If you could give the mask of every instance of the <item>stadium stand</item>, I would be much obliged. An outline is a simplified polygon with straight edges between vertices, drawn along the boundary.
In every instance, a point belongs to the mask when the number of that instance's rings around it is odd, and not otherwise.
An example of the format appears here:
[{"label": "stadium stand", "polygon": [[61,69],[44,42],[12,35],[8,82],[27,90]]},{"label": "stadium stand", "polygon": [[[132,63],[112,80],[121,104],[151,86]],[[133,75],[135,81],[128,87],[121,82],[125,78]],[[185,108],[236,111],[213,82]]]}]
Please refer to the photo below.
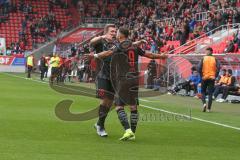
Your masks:
[{"label": "stadium stand", "polygon": [[[42,0],[44,1],[18,0],[14,0],[10,1],[4,1],[3,6],[1,17],[1,21],[0,30],[0,34],[6,38],[7,47],[12,49],[16,48],[20,48],[23,50],[32,50],[34,45],[37,43],[42,43],[48,40],[44,33],[54,37],[62,30],[67,28],[71,22],[79,21],[79,16],[87,18],[89,17],[112,18],[118,19],[117,26],[123,25],[131,28],[131,35],[132,39],[137,40],[145,37],[150,43],[144,47],[148,49],[166,51],[171,51],[191,40],[200,37],[204,38],[209,35],[204,35],[204,34],[223,24],[239,23],[239,11],[235,8],[240,5],[238,1],[215,1],[214,3],[208,0],[196,1],[147,1],[135,0],[128,2],[122,0],[118,1],[108,0],[110,1],[100,0],[101,1],[92,0],[52,1]],[[187,48],[192,48],[196,45],[194,43],[187,47],[184,47],[175,53],[181,53],[187,50],[190,52]],[[46,26],[47,20],[53,25]],[[80,18],[83,23],[85,18]],[[218,53],[223,49],[215,51]],[[79,14],[77,17],[77,9]],[[40,26],[42,22],[44,26]]]},{"label": "stadium stand", "polygon": [[[149,43],[142,46],[145,50],[150,50],[155,53],[162,52],[168,52],[169,54],[182,55],[194,54],[199,53],[203,53],[204,48],[212,46],[214,54],[217,54],[223,63],[227,63],[221,54],[240,54],[240,34],[239,30],[240,16],[239,8],[240,4],[239,0],[237,1],[230,1],[216,0],[218,1],[204,0],[199,1],[191,0],[182,0],[164,1],[160,0],[154,1],[134,0],[128,1],[120,0],[118,1],[112,0],[53,0],[49,1],[45,0],[41,1],[25,0],[13,0],[11,1],[3,1],[1,4],[0,14],[1,18],[0,27],[0,35],[6,38],[7,47],[17,56],[24,50],[32,50],[37,44],[49,41],[50,37],[56,37],[61,31],[67,29],[71,24],[86,23],[93,24],[94,19],[103,24],[105,19],[112,18],[116,20],[116,25],[130,28],[130,36],[133,41],[144,39]],[[66,57],[89,52],[87,42],[94,34],[98,34],[103,30],[92,27],[81,28],[63,38],[58,40],[60,51],[58,51]],[[180,77],[187,78],[191,73],[190,68],[198,62],[195,57],[187,58],[181,57],[171,58],[171,63],[175,66]],[[65,49],[66,52],[60,52]],[[167,63],[166,61],[160,63]]]},{"label": "stadium stand", "polygon": [[53,37],[57,35],[60,31],[66,29],[70,23],[72,18],[69,12],[67,4],[63,1],[50,1],[44,0],[40,1],[22,0],[10,0],[12,1],[7,1],[2,4],[3,9],[2,13],[6,18],[0,24],[0,35],[6,38],[6,42],[7,48],[11,49],[13,52],[17,53],[21,51],[28,50],[32,50],[36,43],[42,43],[48,41],[49,37]]},{"label": "stadium stand", "polygon": [[[191,40],[199,37],[204,38],[215,33],[211,31],[220,26],[225,24],[240,23],[239,12],[235,6],[239,5],[239,1],[217,1],[213,2],[204,0],[200,1],[147,1],[135,0],[130,2],[122,1],[100,1],[97,3],[93,0],[87,2],[82,0],[78,2],[80,5],[84,4],[85,8],[80,8],[81,11],[85,11],[84,13],[85,17],[112,17],[118,19],[117,26],[128,26],[131,30],[131,35],[132,39],[137,40],[145,37],[150,43],[145,47],[148,49],[155,48],[162,51],[171,51]],[[175,53],[188,52],[193,51],[187,49],[195,47],[195,42],[189,46],[183,48]]]}]

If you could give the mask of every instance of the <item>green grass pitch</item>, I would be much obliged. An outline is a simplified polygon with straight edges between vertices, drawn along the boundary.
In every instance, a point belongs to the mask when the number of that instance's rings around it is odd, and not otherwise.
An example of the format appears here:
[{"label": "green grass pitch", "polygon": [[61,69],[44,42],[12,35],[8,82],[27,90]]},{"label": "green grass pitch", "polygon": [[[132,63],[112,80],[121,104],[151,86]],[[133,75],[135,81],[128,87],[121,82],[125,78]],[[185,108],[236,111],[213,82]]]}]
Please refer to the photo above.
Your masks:
[{"label": "green grass pitch", "polygon": [[[162,115],[169,115],[160,111],[139,107],[141,118],[136,135],[136,141],[122,142],[118,140],[123,135],[123,130],[117,118],[115,111],[112,111],[106,121],[106,126],[109,136],[108,138],[101,138],[96,135],[93,125],[97,119],[83,122],[68,122],[59,120],[56,116],[54,110],[56,105],[60,100],[67,99],[72,99],[74,102],[71,111],[76,113],[86,111],[98,105],[99,99],[84,97],[59,94],[51,89],[47,84],[25,79],[23,74],[10,74],[0,73],[0,160],[96,160],[190,160],[240,160],[240,130],[234,129],[196,120],[162,120],[158,119],[145,121],[142,116],[151,114]],[[163,96],[147,98],[148,101],[141,101],[141,104],[174,112],[188,115],[191,109],[191,116],[206,120],[240,128],[240,105],[213,103],[213,113],[202,113],[200,100],[192,98],[164,95]]]}]

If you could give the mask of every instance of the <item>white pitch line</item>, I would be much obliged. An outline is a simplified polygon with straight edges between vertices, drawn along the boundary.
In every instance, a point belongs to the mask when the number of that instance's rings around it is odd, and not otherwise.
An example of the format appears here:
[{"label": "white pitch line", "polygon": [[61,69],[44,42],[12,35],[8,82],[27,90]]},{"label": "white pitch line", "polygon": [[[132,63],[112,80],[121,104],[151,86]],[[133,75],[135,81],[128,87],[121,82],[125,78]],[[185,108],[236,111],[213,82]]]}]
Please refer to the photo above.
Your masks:
[{"label": "white pitch line", "polygon": [[[228,128],[234,129],[240,131],[240,128],[229,125],[224,124],[216,122],[203,119],[195,117],[190,116],[183,114],[178,113],[169,111],[162,109],[149,106],[145,105],[141,105],[141,103],[140,106],[142,106],[142,107],[158,111],[164,112],[170,114],[181,116],[183,116],[187,118],[192,119],[203,122],[212,124]],[[146,101],[148,100],[143,100]]]},{"label": "white pitch line", "polygon": [[[142,106],[142,107],[158,111],[161,111],[166,113],[171,114],[182,116],[192,119],[203,122],[212,124],[228,128],[234,129],[240,131],[240,128],[229,125],[224,124],[216,122],[203,119],[186,115],[174,112],[169,111],[162,109],[149,106],[145,105],[141,105],[141,103],[140,106]],[[3,74],[8,75],[14,77],[21,78],[27,80],[35,81],[36,82],[48,84],[47,82],[44,82],[36,80],[31,79],[27,79],[23,77],[19,76],[6,73]],[[151,102],[151,101],[144,99],[140,99],[141,101],[150,102]]]},{"label": "white pitch line", "polygon": [[15,74],[5,73],[1,73],[3,74],[14,77],[23,79],[27,80],[41,83],[45,84],[49,84],[47,82],[33,79],[29,79],[21,76],[13,75]]},{"label": "white pitch line", "polygon": [[[3,73],[3,74],[14,77],[23,79],[32,81],[41,83],[46,84],[50,84],[48,82],[44,81],[42,81],[34,79],[30,79],[23,77],[11,74],[7,73]],[[92,94],[88,92],[81,91],[71,88],[69,88],[58,85],[58,87],[65,89],[79,92],[87,94],[95,95],[96,94]]]}]

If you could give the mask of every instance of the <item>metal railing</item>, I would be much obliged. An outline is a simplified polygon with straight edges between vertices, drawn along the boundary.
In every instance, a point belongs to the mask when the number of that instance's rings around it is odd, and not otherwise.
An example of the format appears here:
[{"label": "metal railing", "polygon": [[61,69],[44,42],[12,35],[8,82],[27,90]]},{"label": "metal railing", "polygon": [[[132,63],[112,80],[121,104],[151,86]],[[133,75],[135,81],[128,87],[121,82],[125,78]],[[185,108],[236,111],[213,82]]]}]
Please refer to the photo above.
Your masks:
[{"label": "metal railing", "polygon": [[201,13],[196,13],[195,16],[195,20],[198,21],[204,21],[208,20],[208,13],[210,12],[199,12]]},{"label": "metal railing", "polygon": [[[204,21],[208,20],[208,13],[212,12],[211,11],[207,11],[205,12],[200,12],[195,14],[196,17],[195,18],[196,21]],[[223,12],[227,10],[233,9],[233,7],[229,8],[225,8],[216,10],[215,13],[218,12]]]},{"label": "metal railing", "polygon": [[[195,13],[195,20],[199,22],[203,21],[207,21],[209,16],[207,15],[212,11],[208,11],[204,12],[201,12]],[[176,20],[175,17],[168,17],[170,18],[159,19],[155,19],[155,22],[165,22],[165,24],[171,24],[175,25],[176,24]],[[235,8],[231,7],[229,8],[225,8],[216,10],[215,12],[223,12],[227,10],[233,9]]]},{"label": "metal railing", "polygon": [[112,18],[103,18],[89,17],[90,18],[87,17],[83,19],[83,23],[88,24],[115,24],[116,23],[116,19]]},{"label": "metal railing", "polygon": [[176,23],[175,17],[171,17],[171,18],[160,19],[156,19],[155,22],[164,22],[164,24],[169,25],[171,24],[176,25],[177,21]]}]

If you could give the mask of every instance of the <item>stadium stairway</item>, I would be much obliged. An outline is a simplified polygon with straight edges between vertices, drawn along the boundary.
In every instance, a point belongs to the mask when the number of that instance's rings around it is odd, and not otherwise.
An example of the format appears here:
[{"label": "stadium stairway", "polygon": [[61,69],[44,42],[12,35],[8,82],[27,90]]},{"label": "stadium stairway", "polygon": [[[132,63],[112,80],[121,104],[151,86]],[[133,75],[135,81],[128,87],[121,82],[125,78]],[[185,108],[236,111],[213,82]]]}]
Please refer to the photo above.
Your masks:
[{"label": "stadium stairway", "polygon": [[209,40],[205,41],[202,42],[204,43],[199,43],[196,47],[196,52],[198,53],[202,53],[206,47],[212,47],[214,51],[214,53],[223,53],[224,49],[226,48],[226,44],[231,40],[233,40],[233,34],[237,32],[238,28],[240,28],[240,24],[233,24],[229,26],[225,25],[219,27],[210,32],[215,33],[213,34],[208,36]]},{"label": "stadium stairway", "polygon": [[[213,47],[214,51],[214,53],[223,53],[224,50],[228,41],[231,40],[232,40],[233,34],[237,32],[237,31],[240,27],[240,24],[231,24],[227,25],[224,25],[220,26],[209,32],[204,34],[201,36],[188,42],[181,46],[177,47],[179,45],[174,45],[174,47],[175,49],[169,51],[169,41],[167,44],[161,51],[167,51],[171,54],[199,54],[204,53],[204,49],[208,47]],[[171,42],[170,44],[173,43],[177,43],[175,42]]]}]

